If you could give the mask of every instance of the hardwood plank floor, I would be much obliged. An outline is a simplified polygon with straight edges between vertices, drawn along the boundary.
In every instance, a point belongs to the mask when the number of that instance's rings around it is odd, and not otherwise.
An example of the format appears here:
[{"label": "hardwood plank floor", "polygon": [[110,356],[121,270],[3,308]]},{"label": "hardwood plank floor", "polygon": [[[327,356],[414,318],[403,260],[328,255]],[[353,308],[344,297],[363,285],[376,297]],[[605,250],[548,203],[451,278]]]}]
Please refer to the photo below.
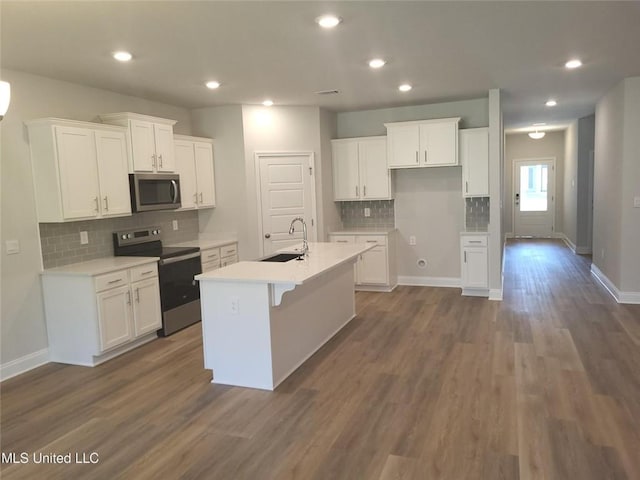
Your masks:
[{"label": "hardwood plank floor", "polygon": [[255,479],[640,479],[640,306],[619,306],[589,273],[589,258],[572,254],[559,240],[510,241],[506,252],[504,302],[461,296],[458,288],[398,287],[393,293],[357,293],[357,317],[273,393],[210,384],[211,374],[204,370],[199,325],[156,341],[93,369],[50,364],[0,384],[2,453],[99,453],[98,464],[2,464],[2,479],[154,479],[158,478]]}]

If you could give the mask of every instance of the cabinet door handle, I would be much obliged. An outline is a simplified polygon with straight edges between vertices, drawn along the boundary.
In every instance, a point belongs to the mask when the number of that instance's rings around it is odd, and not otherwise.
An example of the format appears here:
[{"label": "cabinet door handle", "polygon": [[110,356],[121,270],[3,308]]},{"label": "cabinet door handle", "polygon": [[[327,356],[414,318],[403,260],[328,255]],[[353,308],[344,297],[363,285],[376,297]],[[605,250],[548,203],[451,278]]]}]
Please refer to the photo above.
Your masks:
[{"label": "cabinet door handle", "polygon": [[163,167],[163,157],[161,153],[159,156],[160,169],[161,168]]},{"label": "cabinet door handle", "polygon": [[363,196],[366,197],[366,186],[367,185],[363,186]]},{"label": "cabinet door handle", "polygon": [[105,210],[107,211],[109,210],[108,201],[108,196],[105,196],[104,198],[105,206]]},{"label": "cabinet door handle", "polygon": [[468,181],[465,181],[465,193],[468,193]]},{"label": "cabinet door handle", "polygon": [[419,153],[418,151],[414,152],[416,153],[416,163],[419,163]]},{"label": "cabinet door handle", "polygon": [[127,304],[130,305],[131,305],[131,292],[129,291],[127,291]]},{"label": "cabinet door handle", "polygon": [[95,206],[95,212],[99,212],[99,202],[98,197],[96,197],[94,198]]},{"label": "cabinet door handle", "polygon": [[203,194],[204,193],[200,192],[200,203],[203,203]]},{"label": "cabinet door handle", "polygon": [[425,148],[424,153],[424,162],[427,163],[427,151]]},{"label": "cabinet door handle", "polygon": [[196,203],[198,203],[198,198],[197,193],[194,193],[194,203],[198,204]]},{"label": "cabinet door handle", "polygon": [[152,161],[152,167],[156,168],[156,155],[155,153],[151,155]]},{"label": "cabinet door handle", "polygon": [[140,302],[139,289],[140,288],[136,288],[135,293],[136,291],[136,298],[135,298],[138,303]]},{"label": "cabinet door handle", "polygon": [[359,189],[357,185],[356,185],[355,189],[356,195],[357,198],[359,195]]},{"label": "cabinet door handle", "polygon": [[467,253],[468,252],[464,251],[464,263],[467,263]]}]

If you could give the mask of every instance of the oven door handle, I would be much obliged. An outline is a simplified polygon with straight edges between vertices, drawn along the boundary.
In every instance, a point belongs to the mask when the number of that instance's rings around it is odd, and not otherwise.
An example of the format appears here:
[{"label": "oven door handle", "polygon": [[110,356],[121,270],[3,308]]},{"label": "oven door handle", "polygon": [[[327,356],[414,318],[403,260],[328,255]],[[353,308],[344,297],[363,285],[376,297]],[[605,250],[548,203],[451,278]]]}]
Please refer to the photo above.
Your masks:
[{"label": "oven door handle", "polygon": [[172,188],[173,192],[172,199],[172,203],[176,204],[177,203],[178,189],[177,184],[175,180],[171,180]]},{"label": "oven door handle", "polygon": [[200,252],[196,252],[196,253],[189,254],[160,260],[158,264],[162,266],[193,258],[200,257]]}]

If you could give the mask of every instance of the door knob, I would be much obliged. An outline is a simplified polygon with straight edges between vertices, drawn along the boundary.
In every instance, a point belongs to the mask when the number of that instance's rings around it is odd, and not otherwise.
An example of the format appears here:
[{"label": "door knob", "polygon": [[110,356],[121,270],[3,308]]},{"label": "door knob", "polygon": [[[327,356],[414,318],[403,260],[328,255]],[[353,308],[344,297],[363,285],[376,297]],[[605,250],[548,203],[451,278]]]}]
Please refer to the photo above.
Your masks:
[{"label": "door knob", "polygon": [[271,237],[270,233],[266,233],[268,234],[265,234],[265,238],[268,239]]}]

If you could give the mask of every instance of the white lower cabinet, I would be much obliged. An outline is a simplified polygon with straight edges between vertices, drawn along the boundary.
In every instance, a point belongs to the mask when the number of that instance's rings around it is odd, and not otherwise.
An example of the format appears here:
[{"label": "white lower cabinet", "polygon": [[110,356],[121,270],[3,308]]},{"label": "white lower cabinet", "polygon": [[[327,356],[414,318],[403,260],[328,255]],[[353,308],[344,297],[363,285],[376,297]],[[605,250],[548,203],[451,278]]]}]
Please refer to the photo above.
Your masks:
[{"label": "white lower cabinet", "polygon": [[[153,261],[139,266],[93,275],[90,269],[85,270],[72,266],[45,271],[42,278],[49,343],[50,361],[79,365],[94,366],[155,338],[162,324],[157,263]],[[100,264],[98,260],[86,264]]]},{"label": "white lower cabinet", "polygon": [[223,245],[219,247],[201,249],[201,259],[202,271],[203,273],[209,271],[236,263],[238,262],[237,247],[237,243],[233,242],[233,243]]},{"label": "white lower cabinet", "polygon": [[487,242],[488,238],[487,234],[461,234],[461,286],[463,295],[480,296],[488,296],[488,255]]},{"label": "white lower cabinet", "polygon": [[361,255],[356,263],[354,274],[357,289],[364,290],[374,290],[389,291],[396,287],[397,281],[397,275],[395,267],[395,256],[388,252],[395,252],[395,237],[394,232],[383,234],[364,234],[349,232],[345,234],[339,233],[335,233],[330,236],[330,241],[336,243],[360,243],[375,244],[375,247],[365,252]]}]

